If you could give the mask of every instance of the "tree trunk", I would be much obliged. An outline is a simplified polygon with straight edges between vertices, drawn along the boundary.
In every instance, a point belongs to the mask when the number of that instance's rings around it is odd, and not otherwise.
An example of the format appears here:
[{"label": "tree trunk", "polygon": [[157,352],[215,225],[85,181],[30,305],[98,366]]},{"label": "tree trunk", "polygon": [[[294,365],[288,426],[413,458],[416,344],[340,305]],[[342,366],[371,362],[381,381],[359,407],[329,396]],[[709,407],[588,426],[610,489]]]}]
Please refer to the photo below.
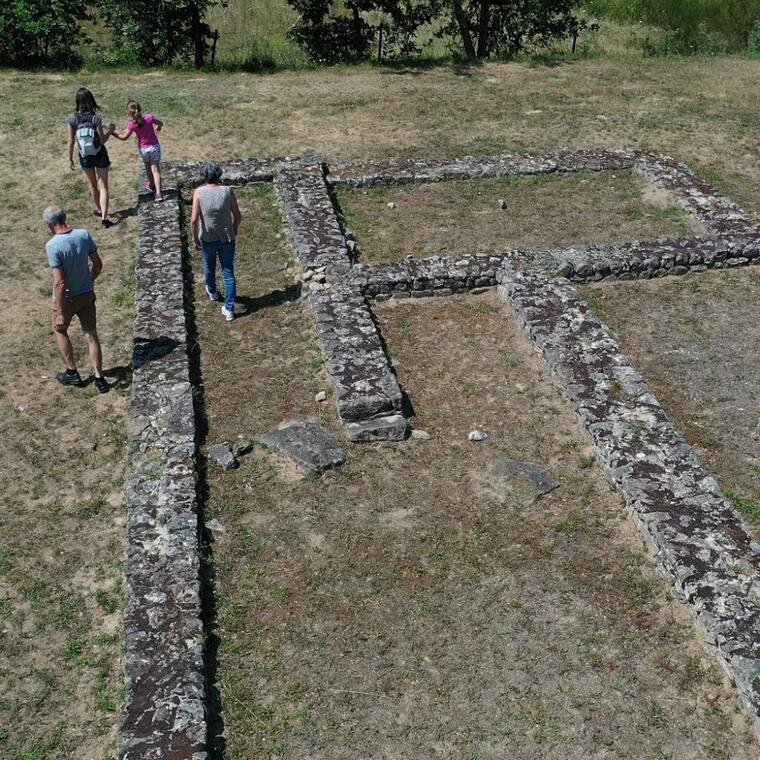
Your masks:
[{"label": "tree trunk", "polygon": [[470,32],[468,21],[462,6],[461,0],[452,0],[455,17],[461,34],[465,53],[472,61],[477,57]]},{"label": "tree trunk", "polygon": [[352,13],[354,34],[354,45],[355,55],[357,59],[362,59],[365,53],[362,34],[362,21],[358,7],[353,3],[349,5]]},{"label": "tree trunk", "polygon": [[479,16],[479,23],[477,47],[477,57],[482,59],[487,57],[489,53],[489,38],[490,16],[490,0],[481,0]]},{"label": "tree trunk", "polygon": [[191,31],[194,47],[194,64],[196,68],[203,68],[205,61],[205,41],[203,31],[203,26],[197,4],[193,3],[191,10]]}]

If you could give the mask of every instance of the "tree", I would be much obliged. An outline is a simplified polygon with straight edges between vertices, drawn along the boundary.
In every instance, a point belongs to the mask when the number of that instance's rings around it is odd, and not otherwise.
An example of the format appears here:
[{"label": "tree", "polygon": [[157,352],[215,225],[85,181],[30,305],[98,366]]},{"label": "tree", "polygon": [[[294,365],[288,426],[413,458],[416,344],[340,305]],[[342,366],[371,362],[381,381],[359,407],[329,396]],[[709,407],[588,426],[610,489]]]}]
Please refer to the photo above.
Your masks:
[{"label": "tree", "polygon": [[106,56],[111,60],[122,63],[132,63],[153,66],[165,66],[177,62],[192,62],[198,68],[205,64],[213,36],[212,31],[204,19],[207,8],[218,0],[118,0],[102,0],[99,9],[101,18],[112,33],[112,46]]},{"label": "tree", "polygon": [[437,34],[441,37],[458,38],[465,54],[471,59],[483,59],[495,55],[510,58],[528,47],[545,45],[555,40],[575,36],[589,25],[575,13],[583,0],[470,0],[465,7],[460,0],[451,0],[450,8],[444,10],[443,15],[448,17]]},{"label": "tree", "polygon": [[[290,32],[290,37],[305,49],[313,61],[327,64],[365,60],[371,56],[376,35],[383,34],[383,51],[392,55],[407,56],[417,51],[416,34],[419,27],[430,21],[434,6],[429,0],[303,0],[287,0],[300,15]],[[376,13],[383,19],[382,23],[373,23],[373,17]]]},{"label": "tree", "polygon": [[[436,36],[448,40],[470,59],[482,59],[498,55],[510,58],[527,47],[544,45],[556,39],[574,37],[587,26],[587,22],[575,13],[583,0],[342,0],[287,0],[299,13],[299,18],[291,31],[291,36],[306,49],[312,59],[322,63],[363,60],[370,56],[376,34],[384,32],[385,49],[396,55],[407,56],[416,52],[420,28],[428,24],[437,29]],[[367,19],[377,13],[387,20],[382,24],[367,23]]]},{"label": "tree", "polygon": [[20,66],[50,64],[58,65],[76,63],[81,60],[75,50],[83,41],[83,34],[79,27],[79,21],[87,17],[87,0],[4,0],[0,5],[0,64]]}]

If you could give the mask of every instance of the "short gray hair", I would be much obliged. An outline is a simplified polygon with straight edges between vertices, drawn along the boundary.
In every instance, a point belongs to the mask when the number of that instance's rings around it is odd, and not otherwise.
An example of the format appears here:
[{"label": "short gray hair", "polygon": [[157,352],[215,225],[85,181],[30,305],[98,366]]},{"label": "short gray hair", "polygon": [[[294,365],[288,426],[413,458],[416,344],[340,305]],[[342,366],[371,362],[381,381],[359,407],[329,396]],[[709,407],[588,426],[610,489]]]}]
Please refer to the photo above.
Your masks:
[{"label": "short gray hair", "polygon": [[211,182],[216,183],[220,181],[223,173],[222,167],[215,161],[209,159],[204,161],[201,167],[201,175],[206,182]]},{"label": "short gray hair", "polygon": [[65,225],[67,216],[65,210],[56,205],[51,205],[43,210],[42,217],[46,223],[54,226],[59,225]]}]

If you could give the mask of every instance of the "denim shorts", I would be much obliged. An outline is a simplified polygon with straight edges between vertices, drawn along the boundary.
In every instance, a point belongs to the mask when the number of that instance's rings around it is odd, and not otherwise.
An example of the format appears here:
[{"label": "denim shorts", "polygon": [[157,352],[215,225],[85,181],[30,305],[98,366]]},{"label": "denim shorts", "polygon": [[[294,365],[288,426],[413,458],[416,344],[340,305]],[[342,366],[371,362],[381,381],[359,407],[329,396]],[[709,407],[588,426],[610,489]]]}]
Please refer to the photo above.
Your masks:
[{"label": "denim shorts", "polygon": [[83,169],[108,168],[110,165],[110,159],[106,148],[103,144],[96,155],[86,156],[79,156],[80,167]]},{"label": "denim shorts", "polygon": [[139,149],[140,156],[146,165],[152,164],[157,166],[161,160],[161,148],[160,144],[155,144],[155,145]]}]

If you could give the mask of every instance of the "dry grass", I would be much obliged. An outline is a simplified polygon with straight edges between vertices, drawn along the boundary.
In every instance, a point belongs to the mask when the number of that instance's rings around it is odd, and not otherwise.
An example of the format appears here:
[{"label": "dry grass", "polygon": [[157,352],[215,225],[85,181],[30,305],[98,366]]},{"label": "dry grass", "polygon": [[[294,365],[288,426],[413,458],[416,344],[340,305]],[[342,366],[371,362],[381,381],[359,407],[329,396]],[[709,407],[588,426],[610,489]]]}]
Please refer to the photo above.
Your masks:
[{"label": "dry grass", "polygon": [[756,390],[759,382],[757,357],[760,353],[760,334],[756,328],[760,289],[760,273],[753,268],[731,271],[715,271],[696,277],[588,286],[584,291],[648,381],[674,423],[697,449],[707,468],[718,477],[723,487],[756,533],[760,530],[760,406]]},{"label": "dry grass", "polygon": [[[357,232],[362,261],[394,261],[409,255],[464,254],[499,252],[509,248],[558,248],[579,244],[685,235],[689,230],[688,216],[672,202],[657,206],[651,203],[648,183],[628,171],[612,172],[582,172],[566,175],[545,175],[477,181],[459,181],[391,188],[381,187],[366,189],[338,188],[337,195],[346,224]],[[501,201],[507,201],[507,210],[501,209]]]},{"label": "dry grass", "polygon": [[[105,397],[59,389],[51,379],[59,364],[49,325],[49,276],[43,253],[46,231],[38,220],[41,207],[56,199],[68,207],[75,225],[92,224],[81,174],[67,171],[64,120],[77,87],[85,83],[99,96],[107,118],[122,121],[126,99],[134,97],[167,121],[162,137],[166,158],[269,156],[319,151],[329,159],[399,156],[454,156],[476,152],[540,151],[591,146],[647,145],[678,156],[701,170],[750,211],[760,208],[760,164],[754,146],[760,107],[752,97],[760,62],[736,59],[705,60],[585,61],[551,68],[491,64],[467,70],[444,67],[432,70],[352,68],[264,76],[150,73],[135,76],[105,72],[83,75],[0,72],[0,178],[5,212],[0,218],[0,296],[7,312],[0,334],[2,378],[0,428],[5,444],[0,453],[1,480],[0,595],[4,621],[0,633],[0,753],[6,758],[100,758],[112,754],[119,670],[118,623],[118,583],[122,551],[124,448],[126,389]],[[113,230],[96,234],[107,266],[98,290],[107,366],[127,366],[130,356],[130,273],[136,220],[129,216]],[[276,312],[291,315],[302,355],[281,374],[278,405],[264,404],[266,423],[288,413],[313,410],[310,393],[318,384],[317,353],[300,305]],[[112,146],[114,207],[125,212],[134,207],[135,145]],[[265,352],[272,336],[265,330],[257,334],[262,348],[234,371],[243,385],[266,371],[276,376],[283,355]],[[331,409],[318,413],[332,425]],[[244,319],[230,332],[248,329]]]},{"label": "dry grass", "polygon": [[[299,476],[283,460],[259,447],[231,474],[210,469],[206,518],[221,521],[213,546],[220,646],[218,671],[229,760],[275,757],[483,757],[750,758],[756,751],[730,688],[692,639],[690,621],[645,560],[620,504],[594,466],[561,397],[547,386],[536,357],[491,297],[383,305],[376,313],[401,380],[416,408],[416,425],[431,433],[431,440],[376,447],[350,447],[348,464],[320,479]],[[259,435],[288,416],[303,415],[320,420],[342,439],[332,407],[313,401],[314,391],[327,387],[314,346],[309,316],[301,303],[258,308],[229,326],[207,300],[196,270],[195,287],[209,443]],[[500,455],[541,463],[562,483],[559,489],[532,506],[496,497],[484,482],[483,471]],[[256,299],[268,289],[287,289],[289,277],[276,266],[277,240],[248,228],[237,253],[241,280]],[[265,200],[242,194],[248,219],[273,220]],[[468,443],[467,432],[478,425],[490,433],[485,445]]]}]

